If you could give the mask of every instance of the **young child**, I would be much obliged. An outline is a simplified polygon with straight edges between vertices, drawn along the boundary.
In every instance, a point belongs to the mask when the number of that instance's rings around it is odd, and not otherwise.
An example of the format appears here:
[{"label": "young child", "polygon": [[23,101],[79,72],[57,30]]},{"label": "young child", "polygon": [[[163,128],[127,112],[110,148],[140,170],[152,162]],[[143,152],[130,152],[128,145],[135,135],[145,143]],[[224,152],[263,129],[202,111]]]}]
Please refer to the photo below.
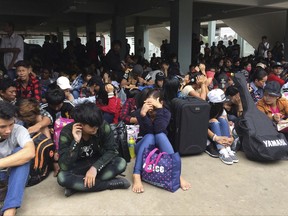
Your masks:
[{"label": "young child", "polygon": [[[219,152],[219,157],[222,162],[226,164],[231,165],[238,162],[239,161],[237,157],[230,147],[234,140],[232,136],[227,118],[227,115],[224,109],[223,105],[226,100],[227,100],[223,90],[219,89],[212,89],[208,94],[208,99],[211,106],[210,112],[209,129],[214,133],[212,137],[212,142],[216,142],[215,143]],[[226,138],[225,143],[221,142],[217,142],[217,137],[220,136]]]},{"label": "young child", "polygon": [[[136,193],[140,193],[144,192],[144,188],[141,180],[142,158],[143,153],[145,148],[150,146],[152,144],[156,145],[160,150],[162,152],[167,152],[169,155],[174,153],[172,146],[167,137],[167,131],[166,129],[169,123],[171,115],[170,111],[163,107],[163,96],[159,90],[150,89],[142,107],[136,111],[136,115],[138,122],[140,126],[140,134],[144,137],[136,144],[135,148],[136,158],[133,175],[133,185],[132,190]],[[189,183],[180,176],[180,187],[184,190],[188,190],[192,185]]]}]

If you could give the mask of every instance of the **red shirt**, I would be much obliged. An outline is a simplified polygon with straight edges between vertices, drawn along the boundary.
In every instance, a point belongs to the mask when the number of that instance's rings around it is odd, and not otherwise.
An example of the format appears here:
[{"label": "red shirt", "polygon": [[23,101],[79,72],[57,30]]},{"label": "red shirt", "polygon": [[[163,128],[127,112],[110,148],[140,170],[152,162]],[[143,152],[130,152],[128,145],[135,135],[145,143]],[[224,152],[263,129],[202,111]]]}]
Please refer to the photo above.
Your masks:
[{"label": "red shirt", "polygon": [[113,123],[116,124],[118,123],[121,109],[121,100],[115,96],[114,96],[108,99],[108,105],[104,105],[99,103],[97,99],[96,100],[96,105],[104,112],[111,113],[109,114],[114,114]]},{"label": "red shirt", "polygon": [[24,87],[22,82],[19,78],[16,82],[17,84],[16,89],[17,87],[17,98],[34,98],[39,101],[41,101],[41,93],[39,81],[37,78],[31,75],[29,77],[28,83],[26,87]]},{"label": "red shirt", "polygon": [[285,81],[273,73],[270,73],[268,76],[267,82],[268,81],[277,81],[282,87],[285,83]]}]

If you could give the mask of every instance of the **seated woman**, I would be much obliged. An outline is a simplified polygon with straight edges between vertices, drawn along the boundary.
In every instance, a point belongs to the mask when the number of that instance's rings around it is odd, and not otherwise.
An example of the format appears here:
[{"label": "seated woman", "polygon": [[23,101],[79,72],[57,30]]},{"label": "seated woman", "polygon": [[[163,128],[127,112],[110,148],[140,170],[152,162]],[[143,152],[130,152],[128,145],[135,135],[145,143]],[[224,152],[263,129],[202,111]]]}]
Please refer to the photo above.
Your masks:
[{"label": "seated woman", "polygon": [[[166,129],[169,123],[171,115],[170,111],[163,107],[163,96],[159,90],[150,89],[144,102],[143,106],[136,111],[136,115],[138,122],[140,126],[140,134],[144,136],[135,146],[136,159],[133,174],[133,185],[132,190],[136,193],[140,193],[144,192],[144,188],[141,179],[142,160],[142,156],[145,148],[152,144],[156,145],[162,152],[167,152],[169,155],[174,153],[172,146],[167,137],[167,131]],[[188,190],[192,185],[186,181],[180,176],[180,185],[183,190]]]},{"label": "seated woman", "polygon": [[123,105],[120,114],[120,120],[124,121],[125,124],[137,124],[138,122],[136,117],[135,116],[135,112],[137,109],[137,99],[141,93],[141,91],[137,89],[131,89],[130,91],[129,89],[129,94],[127,95],[127,99]]},{"label": "seated woman", "polygon": [[288,115],[288,100],[285,98],[281,97],[281,92],[280,94],[281,87],[279,83],[275,81],[269,81],[264,88],[264,95],[262,99],[257,102],[257,108],[264,113],[272,120],[277,123],[283,119],[286,119]]},{"label": "seated woman", "polygon": [[[219,152],[219,157],[222,162],[226,164],[230,165],[239,161],[237,157],[230,147],[234,140],[232,136],[227,118],[227,115],[224,109],[223,105],[226,100],[225,94],[224,94],[223,90],[219,89],[213,89],[207,95],[211,106],[210,113],[209,127],[210,131],[208,131],[208,137],[211,137],[212,144],[216,144],[217,148]],[[217,139],[219,135],[222,139]],[[211,131],[213,133],[211,136]],[[223,139],[224,136],[224,141]]]},{"label": "seated woman", "polygon": [[122,106],[121,101],[116,95],[116,92],[114,86],[111,84],[105,84],[105,86],[100,87],[100,89],[97,96],[96,103],[96,104],[100,109],[103,113],[103,117],[109,124],[113,123],[116,124],[118,123],[121,109]]},{"label": "seated woman", "polygon": [[201,72],[197,72],[191,73],[193,72],[187,72],[189,73],[185,75],[184,81],[184,85],[182,90],[181,91],[181,96],[183,97],[192,96],[197,97],[201,99],[206,100],[207,95],[208,91],[209,91],[207,86],[206,83],[207,78]]},{"label": "seated woman", "polygon": [[230,86],[226,89],[225,93],[226,97],[229,97],[230,99],[229,101],[224,103],[224,108],[228,115],[228,120],[234,123],[237,121],[238,117],[242,116],[243,108],[239,92],[236,86]]},{"label": "seated woman", "polygon": [[76,99],[79,97],[84,97],[86,96],[87,88],[87,84],[92,77],[93,75],[92,71],[90,71],[86,70],[88,71],[83,71],[83,73],[79,74],[73,81],[71,85],[72,89],[72,94],[75,100]]}]

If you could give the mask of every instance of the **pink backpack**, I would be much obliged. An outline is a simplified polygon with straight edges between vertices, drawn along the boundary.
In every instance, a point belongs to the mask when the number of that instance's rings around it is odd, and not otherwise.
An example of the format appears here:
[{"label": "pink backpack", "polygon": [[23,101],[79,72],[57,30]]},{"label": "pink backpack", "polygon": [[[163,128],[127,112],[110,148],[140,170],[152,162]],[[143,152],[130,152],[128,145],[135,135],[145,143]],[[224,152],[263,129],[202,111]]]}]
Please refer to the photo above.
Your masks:
[{"label": "pink backpack", "polygon": [[55,144],[55,148],[57,152],[59,148],[59,143],[60,133],[63,127],[75,121],[72,119],[70,119],[61,117],[57,119],[54,124],[54,132],[53,139]]}]

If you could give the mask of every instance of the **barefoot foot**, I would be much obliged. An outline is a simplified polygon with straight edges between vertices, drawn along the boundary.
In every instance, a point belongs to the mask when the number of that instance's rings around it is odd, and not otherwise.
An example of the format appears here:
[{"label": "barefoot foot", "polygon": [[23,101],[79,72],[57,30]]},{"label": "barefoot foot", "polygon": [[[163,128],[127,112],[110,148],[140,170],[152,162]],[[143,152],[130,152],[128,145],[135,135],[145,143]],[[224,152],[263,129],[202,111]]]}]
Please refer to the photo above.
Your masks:
[{"label": "barefoot foot", "polygon": [[181,175],[180,178],[180,185],[181,189],[185,191],[190,189],[191,188],[191,184],[185,180]]},{"label": "barefoot foot", "polygon": [[136,193],[142,193],[144,192],[144,188],[142,183],[140,174],[133,174],[133,182],[132,191]]}]

